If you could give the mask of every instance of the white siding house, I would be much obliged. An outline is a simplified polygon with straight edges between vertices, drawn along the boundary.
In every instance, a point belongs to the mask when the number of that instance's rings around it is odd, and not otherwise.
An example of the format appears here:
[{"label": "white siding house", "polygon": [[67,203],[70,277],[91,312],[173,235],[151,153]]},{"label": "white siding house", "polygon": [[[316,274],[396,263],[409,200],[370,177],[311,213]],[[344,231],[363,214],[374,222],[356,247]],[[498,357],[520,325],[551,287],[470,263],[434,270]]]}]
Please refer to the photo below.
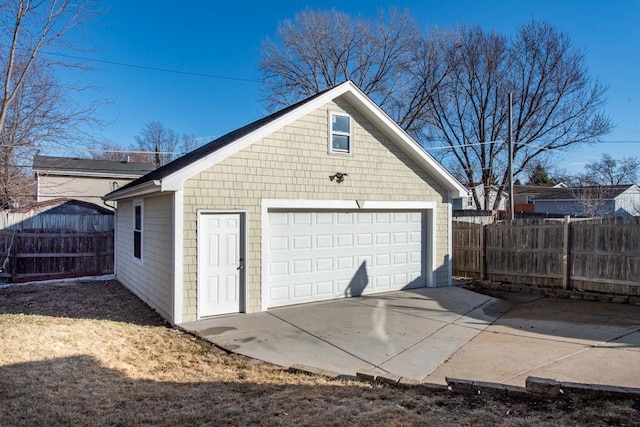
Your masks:
[{"label": "white siding house", "polygon": [[634,184],[629,185],[556,188],[550,188],[536,195],[533,201],[535,213],[544,214],[579,216],[583,217],[606,216],[635,216],[640,215],[640,187]]}]

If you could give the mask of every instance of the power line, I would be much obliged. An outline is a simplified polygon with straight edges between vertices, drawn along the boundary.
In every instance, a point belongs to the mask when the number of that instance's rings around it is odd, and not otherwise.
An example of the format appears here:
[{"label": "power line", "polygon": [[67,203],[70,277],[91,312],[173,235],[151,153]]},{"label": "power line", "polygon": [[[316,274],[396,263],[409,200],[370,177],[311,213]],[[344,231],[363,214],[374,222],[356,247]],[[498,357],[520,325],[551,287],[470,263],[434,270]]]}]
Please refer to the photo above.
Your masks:
[{"label": "power line", "polygon": [[147,66],[122,62],[97,59],[66,54],[42,51],[42,53],[55,56],[59,56],[68,58],[94,62],[132,68],[148,70],[169,73],[193,76],[227,80],[257,83],[261,83],[261,80],[226,76],[203,73],[177,70],[165,68]]},{"label": "power line", "polygon": [[60,147],[44,147],[40,146],[34,148],[41,151],[53,151],[64,152],[77,151],[103,153],[112,153],[135,154],[155,154],[157,153],[163,155],[178,155],[185,154],[184,152],[166,151],[160,151],[156,152],[155,150],[149,151],[142,150],[108,149],[104,149],[77,147],[64,148]]}]

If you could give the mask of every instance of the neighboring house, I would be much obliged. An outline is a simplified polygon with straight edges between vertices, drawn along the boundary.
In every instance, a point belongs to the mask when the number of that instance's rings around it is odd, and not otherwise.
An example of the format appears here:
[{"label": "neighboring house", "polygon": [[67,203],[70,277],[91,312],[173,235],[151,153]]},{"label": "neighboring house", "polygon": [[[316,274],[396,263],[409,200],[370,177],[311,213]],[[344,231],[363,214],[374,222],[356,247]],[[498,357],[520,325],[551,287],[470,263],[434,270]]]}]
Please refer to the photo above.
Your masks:
[{"label": "neighboring house", "polygon": [[59,157],[35,155],[33,161],[33,169],[36,180],[36,201],[39,202],[61,198],[75,199],[102,205],[102,197],[106,194],[117,189],[155,169],[152,164],[123,161],[98,160],[94,159]]},{"label": "neighboring house", "polygon": [[[485,208],[485,184],[479,183],[468,189],[464,197],[458,198],[453,201],[453,210],[492,210],[499,193],[498,211],[503,211],[507,209],[508,193],[505,191],[500,192],[498,187],[494,185],[488,186],[489,201],[489,205]],[[478,199],[480,206],[477,205],[473,197],[474,191]]]},{"label": "neighboring house", "polygon": [[274,307],[403,289],[451,285],[451,200],[467,193],[464,187],[351,82],[346,82],[227,134],[107,195],[104,200],[118,202],[116,217],[116,272],[118,280],[174,324],[222,314],[263,311]]},{"label": "neighboring house", "polygon": [[640,215],[640,187],[634,184],[629,185],[599,186],[565,188],[550,188],[536,195],[533,200],[535,213],[545,214],[578,216],[583,217],[606,216],[635,216]]},{"label": "neighboring house", "polygon": [[534,199],[540,194],[546,192],[551,189],[560,188],[568,188],[564,183],[561,182],[554,185],[551,184],[547,185],[514,185],[514,211],[517,213],[534,213]]}]

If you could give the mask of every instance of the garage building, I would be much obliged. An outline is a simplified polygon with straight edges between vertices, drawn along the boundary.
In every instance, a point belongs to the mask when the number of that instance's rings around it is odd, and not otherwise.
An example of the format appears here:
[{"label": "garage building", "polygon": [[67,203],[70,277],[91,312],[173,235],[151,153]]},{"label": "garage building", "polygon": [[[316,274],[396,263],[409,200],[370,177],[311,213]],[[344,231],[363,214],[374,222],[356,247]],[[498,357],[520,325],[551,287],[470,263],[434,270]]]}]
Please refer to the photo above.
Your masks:
[{"label": "garage building", "polygon": [[350,81],[346,82],[227,134],[105,196],[105,200],[117,202],[116,221],[116,275],[119,280],[174,325],[222,314],[262,311],[281,306],[427,286],[451,285],[451,200],[467,194],[463,186]]}]

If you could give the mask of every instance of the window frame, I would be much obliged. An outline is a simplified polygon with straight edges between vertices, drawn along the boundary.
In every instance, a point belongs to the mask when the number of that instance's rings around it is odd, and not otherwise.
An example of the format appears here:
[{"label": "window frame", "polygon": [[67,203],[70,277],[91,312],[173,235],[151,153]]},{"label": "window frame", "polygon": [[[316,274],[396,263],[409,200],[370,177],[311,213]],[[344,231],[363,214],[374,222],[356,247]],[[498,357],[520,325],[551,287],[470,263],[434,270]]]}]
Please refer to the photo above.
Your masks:
[{"label": "window frame", "polygon": [[[143,250],[144,228],[144,206],[143,201],[139,200],[140,201],[134,201],[133,204],[132,232],[133,242],[132,253],[134,262],[141,265],[143,264]],[[140,211],[140,221],[139,228],[137,228],[136,218],[137,214],[137,207]],[[139,242],[139,247],[137,252],[136,250],[136,236],[138,236]]]},{"label": "window frame", "polygon": [[[348,114],[343,112],[333,111],[329,111],[328,132],[328,150],[329,154],[342,155],[353,155],[353,118]],[[349,132],[338,131],[333,130],[333,117],[344,117],[348,118],[349,122]],[[348,150],[334,149],[333,139],[334,135],[339,136],[346,136],[348,139]]]}]

